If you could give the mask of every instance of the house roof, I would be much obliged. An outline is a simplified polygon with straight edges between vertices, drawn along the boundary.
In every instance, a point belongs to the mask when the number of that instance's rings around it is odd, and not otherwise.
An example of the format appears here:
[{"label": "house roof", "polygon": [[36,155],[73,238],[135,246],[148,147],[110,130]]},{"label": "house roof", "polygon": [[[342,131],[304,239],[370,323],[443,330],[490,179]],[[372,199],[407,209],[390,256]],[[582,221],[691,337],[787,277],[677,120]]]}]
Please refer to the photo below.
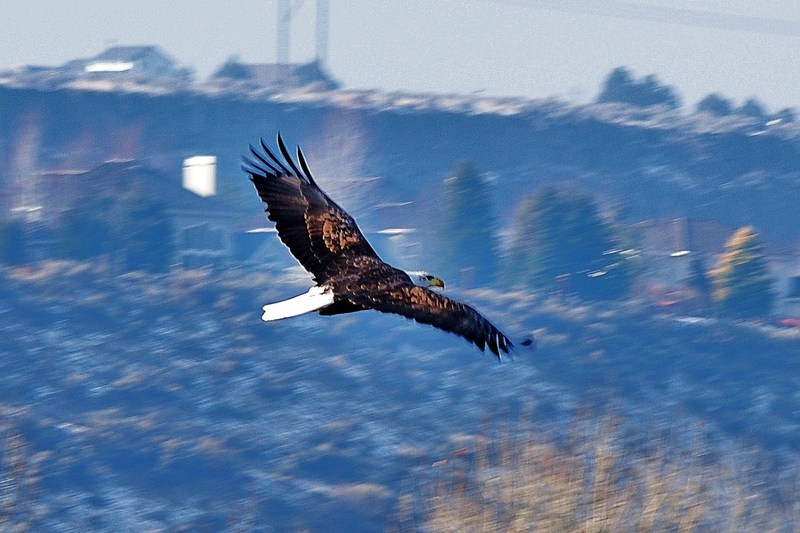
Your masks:
[{"label": "house roof", "polygon": [[95,56],[88,58],[75,59],[68,62],[61,67],[63,70],[83,73],[83,72],[116,73],[129,71],[154,77],[184,75],[188,72],[185,68],[179,66],[176,60],[158,46],[152,45],[135,46],[114,46],[107,49]]},{"label": "house roof", "polygon": [[172,63],[176,62],[159,47],[154,45],[144,45],[142,46],[115,46],[111,47],[89,60],[96,61],[134,61],[153,56],[158,56],[159,58]]},{"label": "house roof", "polygon": [[233,60],[229,60],[214,73],[211,78],[217,80],[227,80],[248,81],[260,87],[301,87],[311,85],[320,85],[325,89],[332,90],[340,87],[339,83],[335,81],[325,69],[316,61],[310,63],[300,64],[293,63],[247,64]]}]

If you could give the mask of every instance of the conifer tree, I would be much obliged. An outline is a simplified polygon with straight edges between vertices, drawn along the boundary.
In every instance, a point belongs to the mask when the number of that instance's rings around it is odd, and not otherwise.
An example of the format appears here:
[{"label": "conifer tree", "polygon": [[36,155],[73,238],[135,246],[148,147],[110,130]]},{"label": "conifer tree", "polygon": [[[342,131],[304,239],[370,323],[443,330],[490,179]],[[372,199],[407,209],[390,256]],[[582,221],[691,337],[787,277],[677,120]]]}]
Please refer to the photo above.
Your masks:
[{"label": "conifer tree", "polygon": [[699,306],[703,312],[709,311],[712,307],[712,296],[713,288],[711,280],[705,267],[703,261],[696,253],[692,258],[689,269],[689,274],[686,280],[687,286],[695,291],[699,302]]},{"label": "conifer tree", "polygon": [[492,210],[491,191],[483,176],[472,163],[463,163],[444,181],[444,200],[442,208],[443,221],[441,230],[440,249],[441,263],[437,271],[448,280],[463,286],[475,286],[488,285],[493,281],[496,265],[495,233],[496,223]]},{"label": "conifer tree", "polygon": [[524,202],[517,222],[511,260],[513,279],[547,290],[559,288],[589,299],[611,299],[623,297],[627,292],[632,272],[626,260],[619,251],[612,229],[602,218],[596,205],[589,196],[573,191],[549,186],[541,189]]},{"label": "conifer tree", "polygon": [[762,249],[757,241],[753,228],[743,227],[736,231],[726,243],[725,250],[712,274],[714,285],[714,300],[724,314],[737,317],[751,317],[768,315],[774,302],[775,296]]},{"label": "conifer tree", "polygon": [[6,220],[0,222],[0,263],[15,265],[24,262],[24,230],[22,221],[14,221]]}]

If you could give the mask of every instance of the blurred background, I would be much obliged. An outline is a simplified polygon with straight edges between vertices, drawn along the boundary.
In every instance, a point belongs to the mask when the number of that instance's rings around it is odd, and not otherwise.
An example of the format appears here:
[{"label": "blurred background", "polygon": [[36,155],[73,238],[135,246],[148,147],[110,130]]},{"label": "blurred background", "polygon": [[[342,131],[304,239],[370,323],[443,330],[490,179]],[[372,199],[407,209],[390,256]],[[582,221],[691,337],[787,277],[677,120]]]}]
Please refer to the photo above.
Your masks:
[{"label": "blurred background", "polygon": [[[800,71],[795,60],[800,30],[800,3],[636,0],[604,2],[527,0],[355,2],[317,0],[133,2],[78,0],[56,6],[0,1],[0,462],[0,530],[24,531],[799,531],[800,361]],[[445,279],[448,294],[476,307],[514,339],[536,337],[538,350],[521,347],[501,364],[454,336],[393,316],[365,313],[322,318],[315,314],[270,324],[260,322],[261,305],[305,292],[312,282],[280,243],[240,165],[249,143],[272,142],[278,130],[291,147],[300,144],[321,187],[353,216],[382,258],[403,269],[424,269]]]}]

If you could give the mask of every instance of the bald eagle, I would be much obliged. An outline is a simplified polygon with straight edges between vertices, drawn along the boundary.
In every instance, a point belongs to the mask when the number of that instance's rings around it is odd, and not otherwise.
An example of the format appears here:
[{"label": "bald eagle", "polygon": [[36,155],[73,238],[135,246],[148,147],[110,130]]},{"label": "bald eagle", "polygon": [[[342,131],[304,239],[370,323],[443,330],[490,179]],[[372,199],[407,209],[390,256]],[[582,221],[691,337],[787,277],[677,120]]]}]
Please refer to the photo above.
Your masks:
[{"label": "bald eagle", "polygon": [[260,150],[250,145],[251,158],[244,156],[242,168],[249,176],[261,200],[266,206],[267,218],[274,223],[279,237],[299,263],[312,275],[316,284],[306,293],[284,301],[264,305],[262,319],[266,322],[317,311],[322,315],[333,315],[370,309],[387,313],[394,313],[463,337],[483,351],[487,347],[499,359],[501,352],[508,353],[513,345],[509,338],[473,308],[431,290],[445,288],[441,279],[421,271],[404,271],[393,267],[381,260],[360,231],[355,221],[320,188],[313,178],[301,149],[297,148],[297,163],[290,155],[279,133],[277,143],[282,159],[276,156],[261,139]]}]

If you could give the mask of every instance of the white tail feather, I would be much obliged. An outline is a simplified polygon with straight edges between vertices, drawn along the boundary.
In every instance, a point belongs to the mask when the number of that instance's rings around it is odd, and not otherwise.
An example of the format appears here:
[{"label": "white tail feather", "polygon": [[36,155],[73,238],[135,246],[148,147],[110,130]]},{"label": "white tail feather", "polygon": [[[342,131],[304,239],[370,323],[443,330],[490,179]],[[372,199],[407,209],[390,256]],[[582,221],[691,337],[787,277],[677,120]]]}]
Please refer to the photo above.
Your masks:
[{"label": "white tail feather", "polygon": [[334,299],[333,292],[329,287],[325,287],[313,286],[308,292],[280,302],[264,305],[262,319],[264,321],[272,321],[296,316],[318,310],[333,303]]}]

